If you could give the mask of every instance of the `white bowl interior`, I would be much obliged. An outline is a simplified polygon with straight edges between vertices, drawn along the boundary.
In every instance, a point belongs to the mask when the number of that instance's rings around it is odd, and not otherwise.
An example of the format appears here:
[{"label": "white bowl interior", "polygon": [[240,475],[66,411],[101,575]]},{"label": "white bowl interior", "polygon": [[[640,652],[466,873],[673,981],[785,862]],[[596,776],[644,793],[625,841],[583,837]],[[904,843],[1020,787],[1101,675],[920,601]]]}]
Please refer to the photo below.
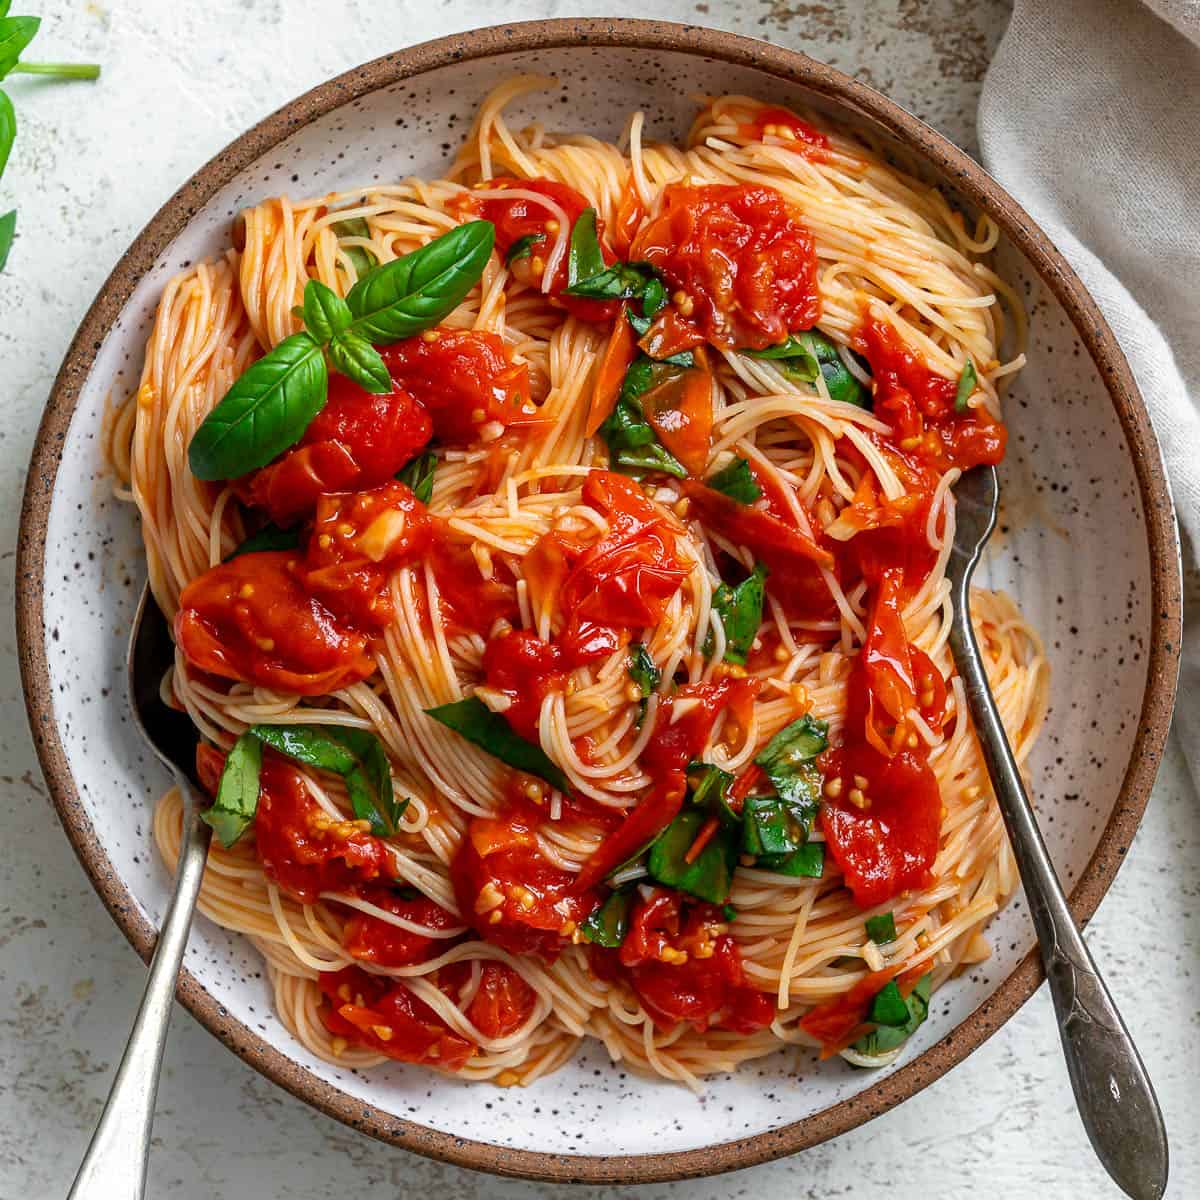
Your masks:
[{"label": "white bowl interior", "polygon": [[[151,806],[169,782],[135,737],[126,714],[122,658],[143,573],[134,509],[113,499],[101,457],[99,432],[106,398],[136,388],[143,346],[163,283],[182,266],[225,247],[231,217],[240,208],[272,194],[308,195],[413,173],[435,175],[468,126],[478,101],[494,83],[520,70],[558,74],[571,88],[528,98],[520,108],[550,125],[617,137],[630,108],[645,108],[650,136],[679,137],[687,130],[698,93],[739,92],[782,103],[813,103],[812,97],[763,73],[675,52],[653,53],[583,47],[456,63],[344,106],[289,136],[204,205],[143,279],[100,349],[65,442],[48,526],[45,586],[45,634],[55,713],[70,767],[99,842],[139,908],[157,926],[171,882],[150,841]],[[1001,248],[1002,271],[1028,301],[1032,324],[1029,363],[1007,401],[1012,447],[1004,472],[1005,516],[985,570],[989,584],[1009,590],[1045,638],[1054,673],[1052,709],[1032,764],[1033,783],[1051,853],[1068,887],[1084,869],[1115,802],[1132,746],[1146,674],[1150,567],[1139,495],[1123,436],[1100,377],[1060,306],[1016,252]],[[692,1149],[767,1131],[819,1112],[869,1087],[879,1076],[785,1052],[710,1083],[702,1098],[624,1073],[597,1043],[587,1043],[569,1066],[526,1090],[469,1086],[396,1064],[361,1075],[320,1063],[294,1042],[275,1016],[259,956],[248,943],[200,919],[186,953],[188,969],[231,1014],[315,1075],[387,1112],[455,1135],[512,1147],[562,1154],[654,1153]],[[945,1035],[993,992],[1033,943],[1020,896],[992,926],[992,959],[942,990],[907,1059]]]}]

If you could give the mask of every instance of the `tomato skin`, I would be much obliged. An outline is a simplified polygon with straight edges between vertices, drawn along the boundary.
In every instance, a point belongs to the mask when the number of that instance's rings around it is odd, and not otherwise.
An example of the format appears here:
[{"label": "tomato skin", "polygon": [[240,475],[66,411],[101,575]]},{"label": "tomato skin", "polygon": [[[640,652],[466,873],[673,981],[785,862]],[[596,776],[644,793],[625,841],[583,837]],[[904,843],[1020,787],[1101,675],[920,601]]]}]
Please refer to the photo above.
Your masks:
[{"label": "tomato skin", "polygon": [[451,626],[487,635],[500,618],[518,623],[520,611],[514,582],[504,579],[505,567],[496,562],[494,578],[486,580],[481,576],[479,566],[463,536],[455,532],[443,518],[432,517],[432,540],[428,549],[428,560],[438,588],[443,619]]},{"label": "tomato skin", "polygon": [[327,403],[307,428],[298,445],[279,459],[251,476],[241,489],[248,504],[265,509],[276,524],[288,525],[311,512],[320,493],[368,489],[387,481],[429,441],[433,426],[426,408],[401,386],[384,395],[369,394],[347,378],[337,373],[329,375]]},{"label": "tomato skin", "polygon": [[[506,963],[487,961],[481,967],[479,984],[474,996],[465,1010],[466,1018],[487,1038],[504,1038],[515,1032],[530,1018],[536,1004],[537,994],[515,969]],[[463,960],[443,967],[439,973],[439,988],[455,999],[473,972],[470,961]]]},{"label": "tomato skin", "polygon": [[247,552],[210,569],[187,586],[182,593],[174,630],[175,640],[193,666],[217,676],[302,695],[324,695],[371,675],[377,668],[364,635],[345,629],[321,602],[304,590],[299,558],[294,551]]},{"label": "tomato skin", "polygon": [[448,1071],[459,1071],[477,1050],[474,1045],[448,1029],[433,1010],[401,983],[371,975],[353,966],[319,976],[318,983],[330,1006],[319,1009],[322,1022],[331,1033],[399,1061],[435,1066]]},{"label": "tomato skin", "polygon": [[695,367],[681,372],[644,394],[641,399],[647,420],[655,430],[666,449],[694,476],[702,475],[708,461],[713,423],[712,380],[703,351],[697,349]]},{"label": "tomato skin", "polygon": [[738,134],[741,138],[760,140],[766,135],[766,126],[774,126],[776,130],[787,129],[794,135],[792,139],[787,139],[785,134],[772,131],[774,136],[780,136],[795,143],[790,148],[815,158],[820,157],[816,152],[828,149],[830,144],[825,135],[786,109],[778,108],[765,108],[758,111],[753,122],[738,125]]},{"label": "tomato skin", "polygon": [[505,426],[528,424],[540,418],[531,400],[528,367],[513,362],[497,334],[471,330],[436,329],[382,348],[381,355],[398,387],[410,391],[430,414],[435,435],[444,442],[460,443],[477,440],[482,425],[493,421]]},{"label": "tomato skin", "polygon": [[632,258],[647,261],[663,272],[672,289],[682,289],[695,305],[689,319],[708,341],[725,349],[762,348],[784,341],[790,332],[813,327],[821,313],[814,244],[810,232],[793,216],[779,192],[764,186],[730,185],[687,186],[673,183],[664,189],[661,214],[642,225],[631,249]]},{"label": "tomato skin", "polygon": [[[503,199],[499,198],[479,199],[471,196],[471,202],[478,214],[496,225],[496,251],[504,258],[515,242],[526,236],[540,236],[544,239],[534,245],[530,256],[514,262],[510,268],[517,277],[535,284],[539,282],[528,274],[532,256],[539,254],[544,259],[555,238],[546,231],[546,223],[552,219],[547,209],[524,198]],[[544,195],[559,205],[565,212],[571,227],[589,204],[579,192],[565,184],[545,178],[526,179],[498,178],[487,181],[487,189],[519,189]],[[561,295],[568,284],[568,255],[564,254],[555,273],[548,294],[570,313],[582,320],[598,323],[613,320],[619,310],[619,302],[591,300]],[[603,222],[597,217],[597,233],[604,261],[610,264],[616,260],[604,237]]]},{"label": "tomato skin", "polygon": [[[594,892],[574,890],[575,877],[551,864],[540,852],[534,832],[541,817],[531,806],[516,805],[496,818],[473,818],[449,869],[460,911],[482,939],[517,954],[537,954],[551,962],[558,956],[574,928],[599,902]],[[497,893],[504,897],[501,903],[488,907],[488,897]]]},{"label": "tomato skin", "polygon": [[[353,914],[342,928],[342,947],[356,959],[383,967],[399,967],[423,962],[438,956],[454,944],[452,939],[435,938],[396,926],[370,914],[351,910]],[[432,929],[445,930],[461,927],[460,920],[425,895],[412,899],[403,899],[390,888],[373,886],[356,889],[358,897],[401,918]]]},{"label": "tomato skin", "polygon": [[561,650],[551,643],[542,641],[529,631],[511,630],[490,640],[483,656],[483,667],[487,686],[503,693],[512,701],[503,715],[516,732],[534,743],[538,740],[538,722],[542,701],[548,693],[561,688],[565,678]]},{"label": "tomato skin", "polygon": [[432,538],[429,512],[405,484],[392,480],[369,491],[319,496],[304,565],[304,584],[330,611],[359,628],[384,628],[394,615],[388,582],[392,572],[404,563],[420,558]]},{"label": "tomato skin", "polygon": [[870,362],[875,388],[873,409],[876,415],[893,426],[893,441],[902,449],[941,472],[955,466],[965,470],[979,464],[998,464],[1004,457],[1008,430],[985,407],[971,408],[965,413],[955,412],[957,384],[932,372],[916,352],[906,346],[893,326],[877,318],[865,321],[855,344]]}]

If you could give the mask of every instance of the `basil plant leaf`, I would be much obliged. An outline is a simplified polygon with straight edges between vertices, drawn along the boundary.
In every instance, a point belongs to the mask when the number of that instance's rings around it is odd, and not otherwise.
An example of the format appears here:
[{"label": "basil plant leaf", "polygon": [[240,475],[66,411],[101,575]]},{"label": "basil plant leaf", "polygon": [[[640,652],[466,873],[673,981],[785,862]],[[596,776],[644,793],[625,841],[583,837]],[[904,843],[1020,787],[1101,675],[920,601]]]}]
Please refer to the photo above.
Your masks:
[{"label": "basil plant leaf", "polygon": [[697,856],[689,863],[686,858],[701,829],[711,818],[702,808],[687,808],[677,816],[651,847],[647,863],[648,874],[658,882],[716,904],[722,904],[728,899],[738,855],[738,836],[736,828],[720,825]]},{"label": "basil plant leaf", "polygon": [[580,925],[580,932],[587,941],[608,948],[617,948],[621,946],[628,932],[632,894],[630,889],[621,889],[613,892],[601,905],[596,907]]},{"label": "basil plant leaf", "polygon": [[0,89],[0,175],[2,175],[8,160],[15,138],[17,126],[15,112],[11,100],[4,91]]},{"label": "basil plant leaf", "polygon": [[534,233],[525,235],[515,240],[511,245],[505,255],[505,264],[510,265],[514,262],[526,258],[531,257],[534,246],[545,241],[545,235],[540,233]]},{"label": "basil plant leaf", "polygon": [[907,1017],[903,1025],[897,1026],[880,1025],[877,1029],[855,1042],[853,1048],[864,1056],[876,1057],[894,1050],[905,1042],[927,1018],[932,986],[932,973],[926,973],[917,981],[906,1001]]},{"label": "basil plant leaf", "polygon": [[956,392],[955,405],[955,411],[960,414],[968,411],[969,407],[968,402],[977,385],[977,373],[972,360],[968,358],[959,378]]},{"label": "basil plant leaf", "polygon": [[211,826],[223,846],[228,850],[240,839],[255,817],[260,793],[261,743],[251,732],[245,732],[237,739],[227,756],[214,802],[200,813],[201,819]]},{"label": "basil plant leaf", "polygon": [[707,486],[732,498],[743,504],[751,504],[762,496],[762,491],[753,474],[747,459],[737,455],[729,464],[706,480]]},{"label": "basil plant leaf", "polygon": [[[360,279],[379,264],[375,254],[366,247],[356,244],[340,245],[341,251],[354,267],[356,279]],[[339,238],[358,238],[370,240],[371,236],[370,228],[364,217],[342,219],[330,227]]]},{"label": "basil plant leaf", "polygon": [[40,26],[40,18],[29,16],[5,17],[0,24],[0,79],[5,77],[17,63],[22,53],[36,34]]},{"label": "basil plant leaf", "polygon": [[232,551],[225,561],[229,561],[241,555],[248,553],[298,549],[300,544],[300,526],[281,528],[269,522],[256,532],[248,537]]},{"label": "basil plant leaf", "polygon": [[349,329],[334,336],[328,347],[330,358],[338,372],[350,379],[365,391],[372,394],[389,394],[393,389],[393,382],[387,367],[378,352],[367,339]]},{"label": "basil plant leaf", "polygon": [[355,284],[345,299],[355,319],[350,329],[374,344],[388,344],[435,326],[458,306],[480,279],[494,247],[495,229],[489,221],[473,221],[449,231],[415,251],[372,270]]},{"label": "basil plant leaf", "polygon": [[753,760],[765,772],[781,798],[791,805],[815,813],[820,801],[823,777],[814,760],[827,748],[828,723],[806,715],[781,729]]},{"label": "basil plant leaf", "polygon": [[745,350],[741,352],[751,357],[779,361],[784,372],[794,378],[807,382],[815,381],[818,373],[823,377],[831,399],[865,408],[869,408],[869,393],[846,366],[836,345],[814,329],[797,334],[792,334],[782,343],[760,350]]},{"label": "basil plant leaf", "polygon": [[322,346],[350,325],[353,319],[349,308],[345,301],[329,287],[317,279],[309,279],[304,291],[302,311],[305,328]]},{"label": "basil plant leaf", "polygon": [[584,209],[576,219],[571,230],[568,254],[568,291],[584,280],[605,272],[606,266],[598,239],[596,212],[590,207]]},{"label": "basil plant leaf", "polygon": [[[754,570],[745,580],[733,587],[723,583],[713,593],[713,606],[725,632],[726,639],[724,661],[744,665],[762,620],[767,570],[762,564],[756,564]],[[707,653],[711,654],[711,631],[705,647]]]},{"label": "basil plant leaf", "polygon": [[252,364],[237,380],[196,431],[189,447],[189,464],[195,477],[205,480],[224,480],[238,477],[267,464],[299,440],[314,417],[323,408],[327,397],[327,370],[322,349],[312,336],[303,332],[288,337]]},{"label": "basil plant leaf", "polygon": [[12,210],[0,216],[0,272],[4,269],[15,234],[16,210]]},{"label": "basil plant leaf", "polygon": [[396,479],[408,486],[416,498],[426,505],[431,502],[437,458],[433,451],[425,451],[405,465],[396,475]]}]

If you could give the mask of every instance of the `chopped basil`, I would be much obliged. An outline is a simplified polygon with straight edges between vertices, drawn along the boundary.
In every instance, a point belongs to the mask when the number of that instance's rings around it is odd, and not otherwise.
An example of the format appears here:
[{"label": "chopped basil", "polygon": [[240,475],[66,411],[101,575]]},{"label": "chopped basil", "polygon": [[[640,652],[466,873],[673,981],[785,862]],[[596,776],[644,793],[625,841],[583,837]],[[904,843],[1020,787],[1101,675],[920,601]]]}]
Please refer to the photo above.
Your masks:
[{"label": "chopped basil", "polygon": [[427,450],[409,462],[396,474],[395,478],[408,486],[416,498],[425,504],[429,503],[432,496],[434,477],[437,464],[437,457],[433,452]]},{"label": "chopped basil", "polygon": [[806,844],[812,818],[812,810],[804,806],[792,806],[776,795],[747,796],[743,808],[743,828],[742,847],[745,852],[760,857],[764,855],[786,857]]},{"label": "chopped basil", "polygon": [[729,805],[728,792],[734,780],[734,775],[712,764],[695,761],[687,765],[686,775],[690,791],[689,799],[691,804],[705,810],[709,816],[717,816],[725,826],[740,830],[743,816]]},{"label": "chopped basil", "polygon": [[753,761],[765,771],[781,798],[793,806],[815,814],[820,801],[823,776],[813,760],[827,748],[827,723],[806,715],[781,729]]},{"label": "chopped basil", "polygon": [[661,681],[661,671],[655,664],[644,644],[636,643],[630,647],[627,665],[628,674],[641,693],[640,711],[636,726],[640,727],[645,715],[648,697],[654,693]]},{"label": "chopped basil", "polygon": [[901,994],[895,980],[891,980],[873,997],[868,1015],[870,1020],[878,1024],[893,1027],[901,1027],[906,1024],[910,1016],[907,1004]]},{"label": "chopped basil", "polygon": [[509,265],[518,260],[532,256],[532,246],[545,240],[545,234],[537,233],[522,236],[512,243],[505,256],[505,264]]},{"label": "chopped basil", "polygon": [[648,320],[653,318],[667,303],[667,293],[665,284],[657,275],[653,275],[645,284],[641,294],[642,304],[642,315]]},{"label": "chopped basil", "polygon": [[630,366],[623,381],[616,406],[598,430],[608,447],[612,464],[633,474],[645,471],[661,471],[683,479],[687,476],[686,469],[662,446],[654,429],[646,420],[639,398],[655,384],[655,362],[642,354]]},{"label": "chopped basil", "polygon": [[685,350],[672,355],[659,359],[651,360],[657,363],[688,369],[694,368],[695,364],[694,352],[691,350]]},{"label": "chopped basil", "polygon": [[809,842],[790,854],[776,855],[768,854],[759,856],[755,864],[757,868],[788,876],[821,878],[824,870],[824,853],[823,844],[818,842]]},{"label": "chopped basil", "polygon": [[736,455],[730,463],[712,476],[706,482],[708,487],[722,493],[743,504],[751,504],[762,496],[762,492],[751,470],[748,460]]},{"label": "chopped basil", "polygon": [[564,289],[564,294],[574,297],[608,301],[631,299],[641,296],[648,285],[645,273],[638,266],[621,263],[615,263],[596,274],[582,278]]},{"label": "chopped basil", "polygon": [[650,317],[640,314],[634,312],[633,308],[627,308],[625,313],[630,324],[639,338],[644,337],[648,332],[653,321]]},{"label": "chopped basil", "polygon": [[268,523],[237,546],[225,561],[230,560],[246,553],[269,551],[291,550],[299,547],[300,531],[298,526],[282,529],[272,523]]},{"label": "chopped basil", "polygon": [[630,889],[615,890],[601,905],[596,907],[580,926],[581,935],[592,943],[608,948],[616,948],[621,946],[627,934],[629,925],[629,910],[632,897]]},{"label": "chopped basil", "polygon": [[906,1009],[906,1018],[902,1025],[882,1025],[853,1044],[854,1049],[865,1056],[874,1057],[890,1052],[902,1044],[927,1019],[932,981],[931,973],[927,973],[918,980],[904,1004]]},{"label": "chopped basil", "polygon": [[476,696],[467,699],[424,710],[427,714],[511,767],[539,777],[560,791],[569,792],[570,786],[566,775],[545,753],[542,748],[517,735],[504,717],[492,711]]},{"label": "chopped basil", "polygon": [[721,824],[691,863],[685,859],[701,829],[711,818],[705,809],[690,807],[680,813],[651,847],[647,865],[649,875],[658,882],[720,905],[728,898],[738,853],[738,836],[736,828]]},{"label": "chopped basil", "polygon": [[889,912],[866,919],[865,927],[868,938],[877,945],[883,945],[896,941],[897,935],[893,913]]},{"label": "chopped basil", "polygon": [[977,373],[972,360],[968,358],[960,376],[957,387],[955,402],[955,411],[960,414],[967,412],[969,407],[968,402],[977,385]]},{"label": "chopped basil", "polygon": [[[726,638],[724,661],[744,665],[762,620],[767,570],[762,564],[756,564],[752,574],[734,587],[722,583],[713,594],[713,606],[724,629]],[[711,655],[713,639],[710,632],[704,647],[705,654]]]},{"label": "chopped basil", "polygon": [[726,922],[732,922],[736,919],[738,914],[736,908],[730,904],[725,904],[722,909],[722,916]]},{"label": "chopped basil", "polygon": [[251,727],[249,733],[278,752],[300,763],[335,773],[342,777],[356,818],[370,822],[372,832],[380,837],[397,833],[399,820],[409,802],[407,797],[397,801],[394,794],[389,761],[381,740],[369,731],[339,726],[259,724]]},{"label": "chopped basil", "polygon": [[[358,245],[341,246],[343,253],[354,267],[356,276],[360,278],[378,264],[377,256],[365,247]],[[371,233],[367,221],[361,217],[346,219],[335,223],[330,227],[339,238],[350,237],[370,239]]]},{"label": "chopped basil", "polygon": [[753,357],[778,361],[786,374],[806,382],[815,381],[818,372],[823,376],[831,399],[865,408],[870,406],[868,392],[846,366],[835,344],[814,329],[798,334],[791,334],[785,342],[760,350],[744,350],[743,353]]},{"label": "chopped basil", "polygon": [[571,231],[568,258],[568,292],[578,284],[604,272],[606,267],[598,239],[595,209],[589,207],[583,210],[576,219]]},{"label": "chopped basil", "polygon": [[209,807],[201,812],[201,819],[211,826],[223,846],[228,849],[234,845],[253,821],[259,800],[262,744],[251,732],[245,732],[237,739],[226,758],[215,799]]}]

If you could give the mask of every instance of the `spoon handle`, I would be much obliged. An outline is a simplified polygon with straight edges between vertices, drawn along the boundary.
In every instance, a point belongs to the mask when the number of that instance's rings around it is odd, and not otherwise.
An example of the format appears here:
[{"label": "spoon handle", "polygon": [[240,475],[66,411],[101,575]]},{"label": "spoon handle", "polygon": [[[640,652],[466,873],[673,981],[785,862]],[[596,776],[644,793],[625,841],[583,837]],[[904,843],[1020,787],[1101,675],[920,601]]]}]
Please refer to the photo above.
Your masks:
[{"label": "spoon handle", "polygon": [[979,741],[1019,869],[1038,939],[1077,1107],[1094,1150],[1112,1178],[1129,1195],[1140,1200],[1159,1200],[1167,1184],[1168,1150],[1164,1124],[1151,1083],[1132,1040],[1073,919],[1044,841],[986,679],[967,604],[967,583],[965,579],[954,600],[955,614],[949,640]]},{"label": "spoon handle", "polygon": [[189,781],[175,777],[184,799],[184,824],[174,891],[156,946],[139,1010],[102,1114],[67,1200],[142,1200],[145,1190],[147,1164],[156,1095],[177,977],[203,875],[211,830],[201,819]]}]

